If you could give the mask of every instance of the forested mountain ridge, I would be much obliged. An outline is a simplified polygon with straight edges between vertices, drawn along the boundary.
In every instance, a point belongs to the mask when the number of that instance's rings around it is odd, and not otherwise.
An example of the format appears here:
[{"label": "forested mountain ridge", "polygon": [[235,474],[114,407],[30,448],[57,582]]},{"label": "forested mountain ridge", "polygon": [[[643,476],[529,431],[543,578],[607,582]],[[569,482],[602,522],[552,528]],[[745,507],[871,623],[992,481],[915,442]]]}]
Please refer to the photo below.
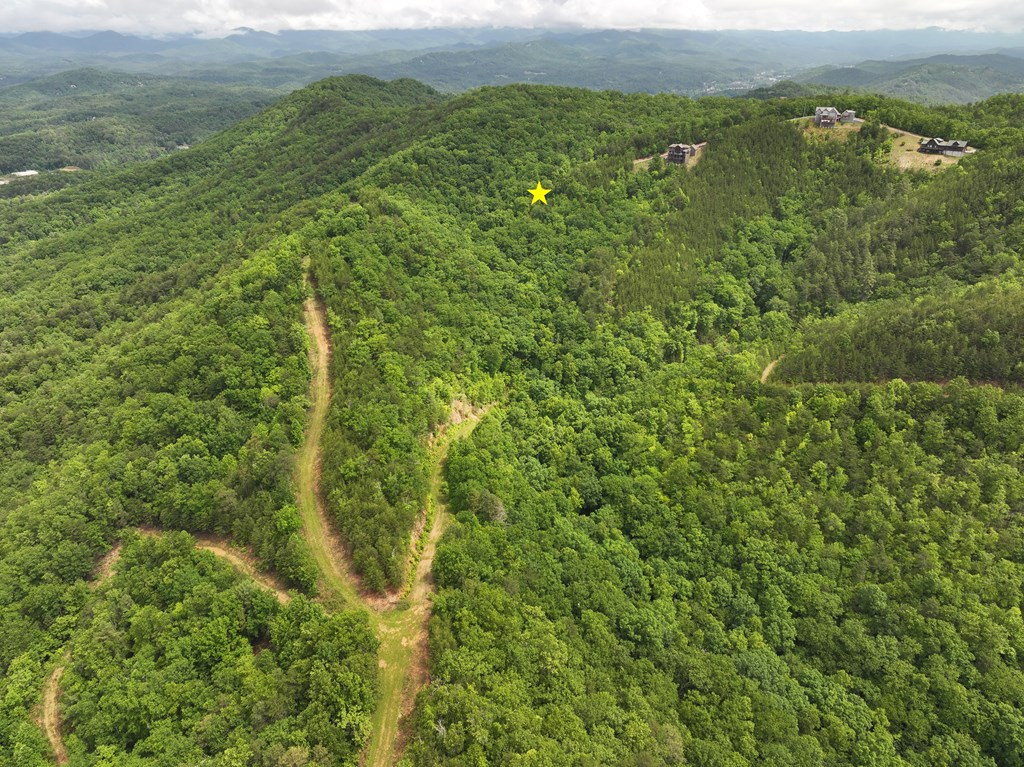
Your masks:
[{"label": "forested mountain ridge", "polygon": [[828,66],[802,73],[795,78],[800,82],[817,83],[832,86],[842,86],[885,94],[918,102],[934,104],[975,102],[999,93],[1020,91],[1024,86],[1024,58],[1018,55],[1008,55],[1001,53],[961,55],[940,54],[925,58],[862,62],[854,66]]},{"label": "forested mountain ridge", "polygon": [[[98,559],[128,525],[227,533],[294,584],[312,585],[313,573],[291,501],[289,455],[302,434],[308,371],[301,325],[302,265],[288,249],[266,247],[286,225],[282,216],[312,190],[335,185],[383,153],[368,116],[435,98],[429,90],[408,82],[386,86],[359,78],[295,94],[260,116],[191,151],[49,195],[8,200],[3,210],[2,389],[3,583],[2,663],[7,704],[0,733],[3,753],[23,764],[45,763],[46,746],[26,714],[39,694],[40,664],[90,627],[93,613],[115,603],[118,610],[98,626],[109,655],[95,656],[81,644],[65,674],[70,759],[92,763],[98,754],[154,755],[187,765],[210,753],[221,759],[297,758],[290,748],[342,762],[362,748],[376,681],[375,640],[357,615],[330,618],[306,600],[280,607],[219,581],[207,560],[193,576],[186,562],[198,558],[170,541],[127,545],[114,581],[93,596],[84,588]],[[123,591],[124,585],[156,567],[172,578],[174,590]],[[338,679],[310,690],[310,663],[329,675],[348,674],[347,694],[337,692]],[[108,675],[113,667],[153,684],[144,691]],[[90,685],[77,694],[74,679],[109,679],[110,692]],[[263,654],[253,671],[254,651],[268,641],[286,658]],[[325,136],[342,147],[310,162]],[[259,692],[244,693],[237,676],[244,673]],[[209,637],[186,639],[209,620]],[[183,600],[191,607],[172,617],[167,611]],[[300,165],[282,149],[309,153]],[[219,702],[224,693],[237,696],[230,711]],[[296,631],[307,637],[296,645],[288,637]],[[171,670],[167,657],[185,659]]]},{"label": "forested mountain ridge", "polygon": [[[871,366],[848,366],[838,384],[756,382],[763,363],[782,352],[796,360],[830,321],[962,304],[967,338],[998,322],[1003,361],[1019,346],[1019,323],[987,295],[1015,292],[1020,270],[1020,98],[1003,96],[971,107],[928,109],[869,95],[850,99],[869,122],[846,142],[808,141],[790,121],[814,102],[689,99],[530,86],[487,88],[447,100],[418,83],[354,77],[322,81],[190,151],[52,192],[0,201],[0,452],[0,594],[0,754],[21,764],[46,764],[46,745],[30,718],[49,666],[70,646],[65,727],[71,764],[355,765],[376,695],[373,635],[358,610],[331,615],[303,596],[282,607],[176,536],[139,540],[129,529],[140,524],[228,535],[307,594],[314,576],[288,480],[307,405],[302,263],[307,258],[331,328],[333,393],[323,445],[325,500],[368,589],[400,585],[412,527],[430,486],[427,440],[457,397],[495,405],[469,439],[451,446],[444,479],[455,521],[436,552],[429,684],[405,725],[407,764],[1016,765],[1024,753],[1021,523],[1024,402],[1016,389],[850,379]],[[901,173],[888,164],[884,123],[937,136],[964,133],[981,151],[941,174]],[[956,359],[936,352],[918,375],[916,346],[941,341],[924,322],[886,377],[950,379]],[[710,142],[695,168],[633,163],[675,140]],[[119,537],[127,542],[113,579],[89,589],[94,564]],[[551,191],[546,205],[531,205],[526,191],[540,180]]]},{"label": "forested mountain ridge", "polygon": [[265,88],[214,85],[203,81],[89,69],[82,69],[63,72],[0,90],[0,174],[28,170],[47,170],[68,166],[83,168],[105,167],[157,157],[224,129],[270,105],[280,94]]}]

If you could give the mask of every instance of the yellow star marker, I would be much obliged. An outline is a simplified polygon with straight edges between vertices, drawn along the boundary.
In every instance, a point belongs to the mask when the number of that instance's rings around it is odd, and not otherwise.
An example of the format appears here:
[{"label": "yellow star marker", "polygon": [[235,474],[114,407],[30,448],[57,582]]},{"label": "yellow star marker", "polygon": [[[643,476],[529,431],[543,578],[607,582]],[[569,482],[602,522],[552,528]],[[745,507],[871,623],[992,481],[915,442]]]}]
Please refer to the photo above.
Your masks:
[{"label": "yellow star marker", "polygon": [[539,181],[535,189],[528,190],[533,197],[531,202],[531,206],[536,203],[540,202],[546,205],[546,194],[552,190],[543,188]]}]

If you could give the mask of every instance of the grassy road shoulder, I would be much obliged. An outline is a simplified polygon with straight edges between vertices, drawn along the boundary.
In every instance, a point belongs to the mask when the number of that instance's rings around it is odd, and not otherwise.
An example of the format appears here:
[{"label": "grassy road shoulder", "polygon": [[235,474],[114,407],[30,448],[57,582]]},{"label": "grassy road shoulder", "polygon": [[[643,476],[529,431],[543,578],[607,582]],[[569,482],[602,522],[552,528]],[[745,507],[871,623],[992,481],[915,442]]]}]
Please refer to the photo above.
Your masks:
[{"label": "grassy road shoulder", "polygon": [[436,438],[431,448],[430,490],[419,540],[413,541],[409,566],[411,575],[404,595],[380,596],[363,592],[347,560],[346,552],[330,521],[320,485],[321,439],[331,398],[329,373],[330,343],[324,308],[314,294],[305,302],[305,326],[310,337],[311,407],[303,446],[296,460],[296,495],[307,543],[318,568],[321,598],[328,607],[343,609],[369,608],[371,626],[379,638],[380,698],[371,720],[370,734],[363,764],[367,767],[387,767],[396,763],[403,748],[401,721],[412,709],[416,696],[426,680],[426,638],[433,588],[431,572],[436,547],[446,523],[446,510],[442,493],[442,469],[451,443],[469,435],[485,412],[460,402],[453,407],[453,419]]},{"label": "grassy road shoulder", "polygon": [[433,591],[432,566],[438,543],[447,523],[447,510],[443,495],[442,473],[448,450],[452,443],[470,435],[482,416],[483,412],[474,412],[458,424],[449,426],[442,437],[435,443],[432,452],[431,487],[427,503],[427,523],[423,531],[423,543],[418,560],[413,560],[415,572],[407,594],[394,609],[380,615],[378,621],[381,697],[371,721],[371,733],[363,767],[387,767],[396,764],[404,747],[405,736],[402,726],[427,678],[427,628]]}]

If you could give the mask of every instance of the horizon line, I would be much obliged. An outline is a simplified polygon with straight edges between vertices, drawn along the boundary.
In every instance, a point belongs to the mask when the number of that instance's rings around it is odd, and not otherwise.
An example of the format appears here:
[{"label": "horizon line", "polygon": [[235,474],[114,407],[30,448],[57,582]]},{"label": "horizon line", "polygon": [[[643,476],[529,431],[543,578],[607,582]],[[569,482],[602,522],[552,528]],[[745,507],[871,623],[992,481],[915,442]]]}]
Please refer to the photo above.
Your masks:
[{"label": "horizon line", "polygon": [[484,24],[451,25],[439,24],[407,27],[294,27],[260,28],[244,26],[227,29],[198,29],[175,31],[133,31],[108,28],[85,28],[0,30],[0,37],[15,37],[24,35],[45,34],[82,38],[105,34],[114,34],[127,37],[154,38],[170,38],[183,37],[217,39],[246,34],[319,33],[425,32],[438,31],[467,32],[475,31],[546,32],[683,32],[711,33],[716,32],[751,33],[853,34],[933,32],[999,37],[1024,36],[1024,30],[1011,31],[933,26],[921,27],[887,27],[836,29],[812,29],[796,27],[775,28],[759,27],[689,27],[667,26],[589,26],[581,24],[528,25],[524,26]]}]

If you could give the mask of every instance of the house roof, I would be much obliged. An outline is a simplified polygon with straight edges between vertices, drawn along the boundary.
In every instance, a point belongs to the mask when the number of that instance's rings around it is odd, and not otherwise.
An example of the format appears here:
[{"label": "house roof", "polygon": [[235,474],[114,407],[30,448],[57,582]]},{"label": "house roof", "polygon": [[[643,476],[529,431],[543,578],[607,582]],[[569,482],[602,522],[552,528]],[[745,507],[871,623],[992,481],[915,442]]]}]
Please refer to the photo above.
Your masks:
[{"label": "house roof", "polygon": [[964,140],[946,140],[937,137],[928,139],[921,143],[924,143],[946,148],[965,148],[968,146],[968,142]]}]

